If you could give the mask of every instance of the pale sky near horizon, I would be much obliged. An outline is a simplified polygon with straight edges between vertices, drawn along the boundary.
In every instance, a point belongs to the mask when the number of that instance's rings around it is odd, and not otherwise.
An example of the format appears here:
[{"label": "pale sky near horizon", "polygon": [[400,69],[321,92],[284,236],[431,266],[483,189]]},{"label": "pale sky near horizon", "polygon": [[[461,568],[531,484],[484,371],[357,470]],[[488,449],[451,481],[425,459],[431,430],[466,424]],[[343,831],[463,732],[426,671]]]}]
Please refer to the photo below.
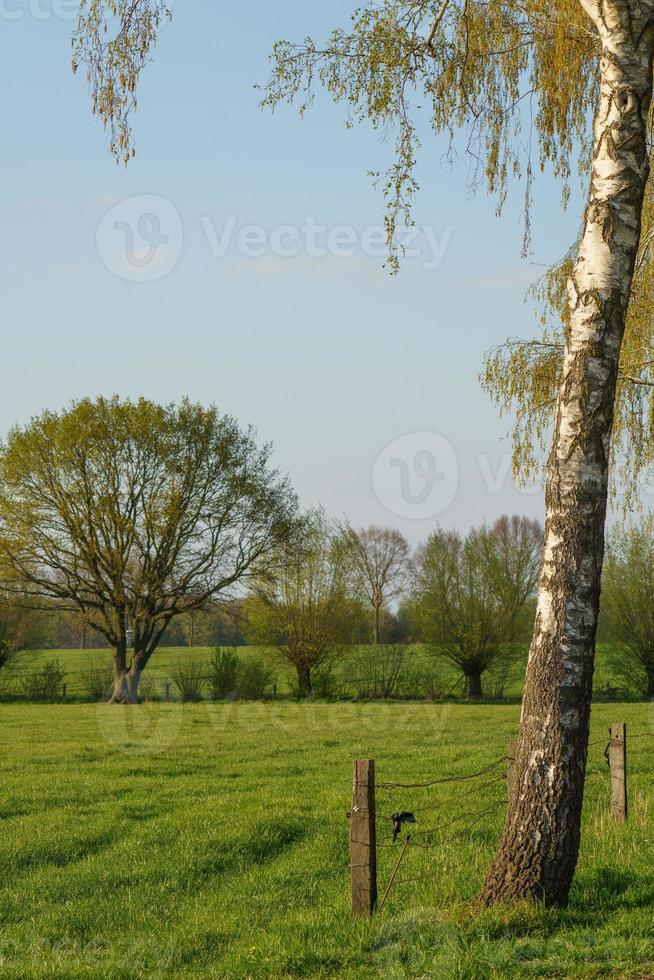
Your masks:
[{"label": "pale sky near horizon", "polygon": [[[290,476],[304,505],[324,504],[329,513],[360,523],[398,525],[415,543],[437,525],[464,528],[509,511],[541,516],[542,494],[514,489],[508,464],[508,426],[478,386],[483,352],[508,336],[533,333],[535,314],[524,302],[525,289],[543,265],[559,259],[574,238],[583,204],[576,188],[568,213],[561,214],[558,190],[545,178],[535,192],[533,256],[520,260],[522,187],[516,187],[500,220],[493,201],[481,193],[470,199],[465,159],[453,173],[442,161],[444,145],[426,138],[420,160],[416,223],[433,229],[419,257],[406,259],[399,277],[390,278],[379,256],[363,254],[383,217],[383,200],[366,173],[390,162],[390,148],[365,126],[345,129],[345,111],[322,97],[303,121],[291,110],[262,114],[253,85],[266,80],[269,48],[280,37],[299,39],[347,22],[353,1],[191,5],[179,0],[143,79],[135,127],[138,155],[128,169],[118,168],[106,152],[104,135],[91,115],[84,79],[70,73],[70,33],[75,5],[63,0],[0,0],[0,72],[4,120],[1,197],[5,372],[0,411],[0,431],[79,397],[99,394],[215,402],[275,445],[275,463]],[[345,254],[318,255],[326,235],[315,227],[332,230],[332,243]],[[139,231],[162,247],[152,265]],[[437,269],[428,266],[434,249],[444,251]]]}]

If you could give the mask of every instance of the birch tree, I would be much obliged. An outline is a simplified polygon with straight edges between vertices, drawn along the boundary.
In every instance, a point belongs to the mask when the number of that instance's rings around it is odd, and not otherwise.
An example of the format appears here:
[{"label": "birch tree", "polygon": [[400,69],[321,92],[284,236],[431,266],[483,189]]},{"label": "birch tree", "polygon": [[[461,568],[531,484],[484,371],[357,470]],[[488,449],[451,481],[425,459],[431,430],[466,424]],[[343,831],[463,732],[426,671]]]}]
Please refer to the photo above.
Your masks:
[{"label": "birch tree", "polygon": [[[306,106],[314,80],[378,126],[397,123],[397,156],[386,183],[390,206],[387,222],[391,246],[398,217],[406,212],[415,183],[416,126],[410,102],[416,90],[427,104],[437,134],[463,128],[491,190],[503,200],[510,176],[522,176],[530,199],[533,170],[528,148],[532,139],[538,144],[541,167],[550,163],[566,189],[575,149],[589,172],[589,191],[582,232],[567,284],[569,312],[547,472],[545,545],[535,624],[525,684],[517,762],[517,790],[481,894],[485,903],[533,898],[552,904],[567,901],[579,850],[608,485],[608,470],[619,361],[639,239],[649,164],[648,122],[651,102],[654,41],[654,3],[617,0],[570,2],[404,3],[390,1],[356,12],[351,32],[335,32],[326,44],[277,45],[267,99],[272,106],[301,96]],[[525,119],[519,104],[526,98],[532,103],[533,132],[525,142],[520,139]],[[594,109],[594,132],[587,133],[587,113]]]},{"label": "birch tree", "polygon": [[[511,416],[514,473],[521,481],[539,477],[552,433],[570,312],[566,287],[577,251],[573,248],[561,261],[552,267],[530,287],[527,298],[535,304],[538,314],[538,335],[529,337],[510,338],[487,353],[481,375],[482,385],[498,405],[500,412]],[[610,490],[613,503],[626,513],[641,505],[640,490],[654,470],[654,238],[654,197],[652,182],[648,181],[642,213],[642,231],[635,267],[618,370],[613,431],[610,453]]]},{"label": "birch tree", "polygon": [[[529,239],[529,205],[535,173],[548,165],[562,182],[565,203],[573,167],[578,163],[589,188],[579,239],[570,260],[566,285],[567,315],[555,385],[551,447],[547,464],[545,547],[535,626],[527,670],[516,769],[517,787],[496,854],[481,893],[485,903],[533,898],[552,905],[567,900],[578,857],[613,426],[621,357],[649,173],[654,22],[654,0],[436,0],[384,0],[362,4],[348,28],[335,30],[326,42],[278,43],[273,50],[272,77],[263,101],[272,108],[291,101],[306,109],[320,85],[347,107],[349,124],[365,119],[382,131],[396,130],[395,154],[383,181],[388,201],[387,228],[393,269],[398,266],[397,223],[410,217],[420,119],[428,120],[437,134],[450,139],[450,154],[456,153],[458,133],[464,133],[478,175],[502,204],[511,180],[522,179],[526,205],[526,246]],[[76,35],[76,64],[85,63],[96,108],[110,132],[120,132],[116,155],[129,156],[130,130],[121,130],[144,59],[151,47],[154,0],[86,0]],[[106,43],[95,13],[104,6],[125,21],[113,42]],[[125,41],[130,35],[137,39],[132,51]]]}]

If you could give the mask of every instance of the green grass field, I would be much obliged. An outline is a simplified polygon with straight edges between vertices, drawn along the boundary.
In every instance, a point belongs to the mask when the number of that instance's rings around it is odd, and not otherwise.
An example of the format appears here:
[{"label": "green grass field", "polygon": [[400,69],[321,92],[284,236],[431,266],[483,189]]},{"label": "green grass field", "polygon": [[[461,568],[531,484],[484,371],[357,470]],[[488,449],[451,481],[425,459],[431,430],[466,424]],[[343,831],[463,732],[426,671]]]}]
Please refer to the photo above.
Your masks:
[{"label": "green grass field", "polygon": [[[80,673],[88,663],[111,662],[109,650],[62,649],[22,653],[11,672],[6,670],[0,679],[0,696],[12,697],[21,692],[21,677],[47,660],[55,660],[64,669],[68,699],[87,700]],[[464,693],[462,676],[454,667],[430,654],[426,647],[416,645],[408,648],[400,686],[400,695],[415,697],[425,691],[424,678],[431,677],[433,686],[444,696],[462,697]],[[157,650],[144,674],[144,678],[157,694],[162,695],[167,683],[174,693],[176,689],[171,678],[175,664],[191,658],[208,664],[214,650],[208,647],[183,648],[165,647]],[[263,659],[272,667],[279,697],[292,696],[296,683],[295,671],[278,652],[261,647],[240,647],[237,652],[241,658],[257,657]],[[638,701],[640,695],[636,689],[629,690],[625,685],[625,681],[614,674],[609,663],[610,648],[605,644],[598,644],[594,691],[604,700],[614,698],[619,689]],[[340,687],[349,696],[356,695],[356,685],[352,680],[357,671],[355,658],[358,650],[363,648],[352,647],[344,651],[333,663],[333,672]],[[527,653],[526,645],[522,656],[516,663],[505,689],[505,699],[518,701],[521,697]],[[491,679],[487,674],[484,683],[486,691],[492,690]]]},{"label": "green grass field", "polygon": [[[569,908],[560,912],[531,907],[480,912],[473,903],[501,826],[505,788],[500,769],[475,782],[381,793],[378,800],[380,841],[388,845],[389,816],[397,807],[416,811],[416,839],[437,847],[410,846],[400,879],[414,879],[395,888],[383,913],[371,921],[350,920],[346,816],[354,757],[375,757],[379,781],[413,781],[477,771],[504,754],[519,717],[516,706],[305,704],[281,702],[264,704],[144,705],[134,708],[82,705],[0,705],[2,788],[0,798],[0,974],[1,978],[300,977],[368,978],[645,977],[654,974],[654,738],[633,739],[630,745],[630,821],[618,827],[609,818],[607,773],[602,754],[609,722],[626,719],[632,732],[654,733],[652,705],[595,706],[581,860]],[[387,882],[398,848],[380,847],[380,887]]]}]

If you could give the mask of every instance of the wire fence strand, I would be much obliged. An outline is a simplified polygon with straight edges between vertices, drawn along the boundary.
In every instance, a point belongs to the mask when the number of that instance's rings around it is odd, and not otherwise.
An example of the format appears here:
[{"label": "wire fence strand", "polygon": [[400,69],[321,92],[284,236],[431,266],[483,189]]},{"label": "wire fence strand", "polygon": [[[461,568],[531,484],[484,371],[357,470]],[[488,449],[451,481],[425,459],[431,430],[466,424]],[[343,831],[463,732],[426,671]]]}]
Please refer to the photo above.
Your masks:
[{"label": "wire fence strand", "polygon": [[401,788],[404,789],[411,789],[428,788],[432,786],[465,781],[483,776],[497,768],[497,767],[510,759],[505,755],[483,769],[475,773],[437,778],[424,782],[405,783],[397,782],[379,783],[380,788],[389,790]]},{"label": "wire fence strand", "polygon": [[[434,787],[478,781],[457,795],[457,802],[475,795],[483,794],[492,787],[502,783],[506,784],[509,774],[506,770],[498,774],[496,770],[505,763],[515,763],[514,755],[502,756],[477,772],[436,777],[423,781],[380,781],[375,788],[384,799],[375,801],[375,813],[378,820],[392,821],[404,815],[420,819],[426,813],[444,812],[443,821],[424,830],[420,827],[399,841],[399,834],[381,836],[376,843],[376,848],[393,849],[398,858],[391,866],[392,870],[378,912],[384,908],[393,889],[399,887],[434,879],[437,870],[428,868],[422,873],[399,877],[399,871],[404,861],[410,864],[410,853],[420,850],[442,849],[441,863],[450,873],[477,863],[478,855],[468,855],[460,861],[451,861],[446,845],[470,836],[484,819],[497,813],[500,808],[507,808],[508,802],[506,795],[480,810],[469,810],[451,816],[444,811],[452,802],[427,800],[425,805],[408,803],[407,807],[396,807],[394,813],[390,813],[392,795],[397,799],[397,791],[424,790]],[[587,780],[598,777],[605,782],[611,777],[609,767],[589,766],[586,771]],[[654,738],[654,731],[629,732],[628,740]],[[606,737],[588,742],[588,749],[606,745]],[[630,776],[653,774],[654,769],[630,770]],[[465,822],[462,828],[450,833],[448,828]],[[491,773],[496,773],[489,779],[482,779]]]}]

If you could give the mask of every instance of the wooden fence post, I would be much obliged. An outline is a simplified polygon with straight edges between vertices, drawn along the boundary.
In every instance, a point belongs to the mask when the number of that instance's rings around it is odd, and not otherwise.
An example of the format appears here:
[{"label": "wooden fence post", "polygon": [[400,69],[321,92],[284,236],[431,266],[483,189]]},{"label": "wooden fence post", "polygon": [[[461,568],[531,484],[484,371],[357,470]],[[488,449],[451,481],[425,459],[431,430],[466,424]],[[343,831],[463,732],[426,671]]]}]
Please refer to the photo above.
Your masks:
[{"label": "wooden fence post", "polygon": [[625,723],[613,723],[610,728],[610,739],[608,753],[609,763],[611,774],[611,809],[613,818],[619,821],[627,820],[628,811],[627,794],[627,732]]},{"label": "wooden fence post", "polygon": [[509,805],[512,801],[516,790],[516,780],[517,770],[516,765],[517,761],[518,739],[515,738],[510,740],[507,756],[508,763],[507,770],[507,792]]},{"label": "wooden fence post", "polygon": [[62,698],[65,703],[67,696],[67,684],[63,682],[62,691]]},{"label": "wooden fence post", "polygon": [[360,760],[354,762],[353,775],[352,809],[350,813],[350,855],[353,914],[373,915],[377,902],[376,831],[375,808],[375,760]]}]

